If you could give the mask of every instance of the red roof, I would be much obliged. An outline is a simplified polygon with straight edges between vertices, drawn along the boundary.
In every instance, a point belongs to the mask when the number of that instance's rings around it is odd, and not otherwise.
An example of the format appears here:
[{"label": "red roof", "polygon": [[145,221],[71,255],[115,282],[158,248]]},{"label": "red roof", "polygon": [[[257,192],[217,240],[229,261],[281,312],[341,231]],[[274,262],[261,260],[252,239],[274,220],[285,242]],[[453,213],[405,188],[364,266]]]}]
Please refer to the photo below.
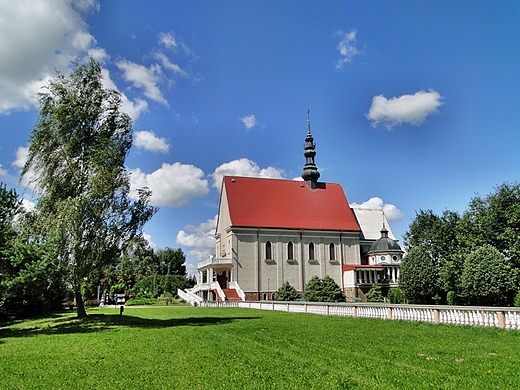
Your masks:
[{"label": "red roof", "polygon": [[353,214],[342,188],[340,184],[326,183],[320,183],[321,188],[311,189],[303,181],[227,176],[223,180],[223,187],[227,196],[231,225],[239,227],[250,227],[296,229],[317,230],[352,231],[357,232],[361,230]]}]

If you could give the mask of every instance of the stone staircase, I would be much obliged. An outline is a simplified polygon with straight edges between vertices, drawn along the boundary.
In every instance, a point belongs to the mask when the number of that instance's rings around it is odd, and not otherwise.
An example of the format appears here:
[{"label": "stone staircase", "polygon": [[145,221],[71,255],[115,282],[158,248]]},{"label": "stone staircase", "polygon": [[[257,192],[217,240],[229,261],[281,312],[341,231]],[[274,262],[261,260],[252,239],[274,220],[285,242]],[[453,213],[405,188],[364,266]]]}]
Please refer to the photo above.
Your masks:
[{"label": "stone staircase", "polygon": [[241,299],[238,293],[235,289],[223,289],[225,295],[228,301],[241,301]]}]

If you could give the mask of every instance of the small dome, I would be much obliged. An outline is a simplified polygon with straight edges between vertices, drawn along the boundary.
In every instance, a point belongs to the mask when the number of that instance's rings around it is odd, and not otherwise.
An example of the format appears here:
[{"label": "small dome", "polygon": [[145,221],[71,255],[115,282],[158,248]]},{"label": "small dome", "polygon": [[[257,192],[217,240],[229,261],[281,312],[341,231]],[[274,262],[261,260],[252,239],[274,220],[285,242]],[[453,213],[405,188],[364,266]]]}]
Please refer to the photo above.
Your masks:
[{"label": "small dome", "polygon": [[380,238],[372,244],[368,253],[376,253],[393,251],[397,251],[402,252],[402,251],[397,241],[392,239],[388,237],[388,232],[383,223],[383,227],[381,231],[381,238]]},{"label": "small dome", "polygon": [[394,240],[388,237],[382,237],[375,242],[374,242],[370,248],[369,253],[373,252],[377,253],[380,252],[397,251],[401,251],[401,249],[398,243]]}]

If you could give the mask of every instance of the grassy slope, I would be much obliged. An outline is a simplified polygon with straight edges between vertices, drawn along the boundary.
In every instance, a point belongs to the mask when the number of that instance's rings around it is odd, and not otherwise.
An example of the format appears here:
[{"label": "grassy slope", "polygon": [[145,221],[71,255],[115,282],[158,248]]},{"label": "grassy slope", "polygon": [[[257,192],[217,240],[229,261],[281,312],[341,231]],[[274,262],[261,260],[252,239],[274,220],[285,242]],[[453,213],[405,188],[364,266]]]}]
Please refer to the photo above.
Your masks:
[{"label": "grassy slope", "polygon": [[481,389],[485,388],[520,389],[518,370],[520,332],[494,329],[461,327],[404,322],[332,317],[241,309],[224,309],[176,307],[172,308],[127,308],[123,316],[113,309],[90,310],[90,318],[85,322],[80,322],[69,315],[26,321],[0,328],[0,389],[325,389]]}]

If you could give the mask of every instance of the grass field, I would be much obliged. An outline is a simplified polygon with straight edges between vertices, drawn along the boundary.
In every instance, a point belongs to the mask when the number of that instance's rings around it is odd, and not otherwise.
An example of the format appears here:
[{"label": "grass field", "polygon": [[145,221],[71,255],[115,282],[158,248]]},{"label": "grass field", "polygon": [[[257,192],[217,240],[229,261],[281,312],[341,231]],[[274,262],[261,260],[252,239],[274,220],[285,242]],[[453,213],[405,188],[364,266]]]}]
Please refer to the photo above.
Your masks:
[{"label": "grass field", "polygon": [[0,389],[297,389],[520,389],[520,332],[495,329],[461,327],[408,322],[345,318],[231,308],[170,307],[166,308],[127,308],[121,317],[117,309],[95,309],[89,311],[89,319],[81,323],[70,313],[19,322],[0,327]]}]

